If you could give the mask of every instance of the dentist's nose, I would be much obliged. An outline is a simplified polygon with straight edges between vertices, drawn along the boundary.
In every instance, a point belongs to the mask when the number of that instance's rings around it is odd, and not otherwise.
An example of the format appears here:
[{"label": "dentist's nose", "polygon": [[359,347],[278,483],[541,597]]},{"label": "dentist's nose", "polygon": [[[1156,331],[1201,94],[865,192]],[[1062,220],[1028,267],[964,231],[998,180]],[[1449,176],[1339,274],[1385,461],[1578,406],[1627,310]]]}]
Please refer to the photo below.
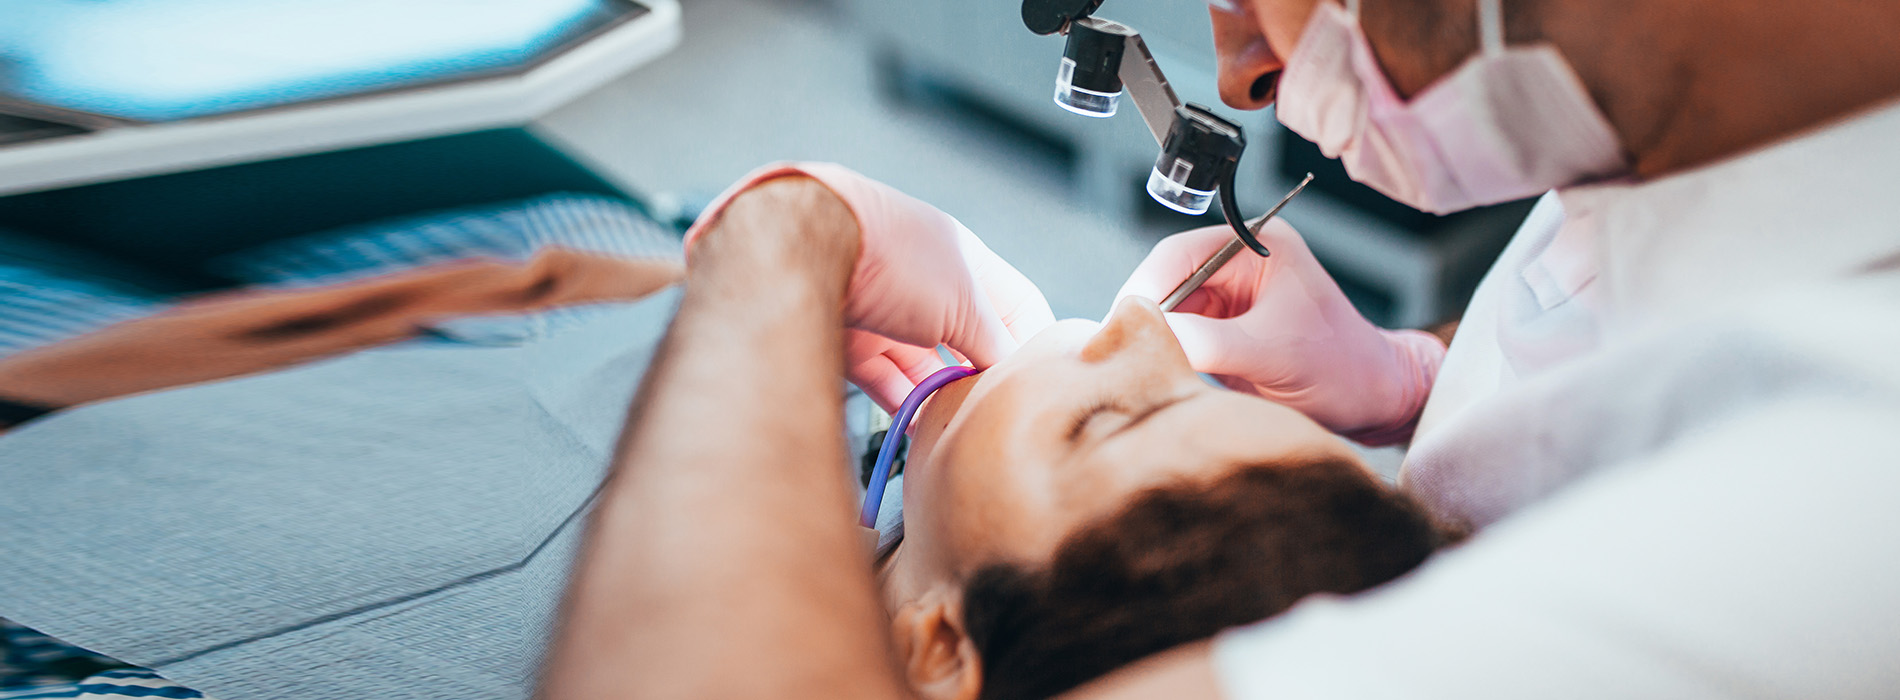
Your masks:
[{"label": "dentist's nose", "polygon": [[1279,75],[1284,63],[1272,50],[1251,12],[1234,13],[1210,7],[1218,65],[1218,87],[1223,102],[1236,109],[1249,110],[1263,109],[1273,103]]}]

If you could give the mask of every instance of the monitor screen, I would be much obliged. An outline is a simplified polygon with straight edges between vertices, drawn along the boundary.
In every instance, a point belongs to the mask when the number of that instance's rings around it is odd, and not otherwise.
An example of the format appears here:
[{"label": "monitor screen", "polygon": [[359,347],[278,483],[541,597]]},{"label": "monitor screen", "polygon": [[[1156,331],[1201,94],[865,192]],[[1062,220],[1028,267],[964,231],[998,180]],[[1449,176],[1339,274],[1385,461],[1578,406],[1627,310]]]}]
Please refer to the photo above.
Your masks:
[{"label": "monitor screen", "polygon": [[0,3],[0,103],[26,104],[41,119],[64,112],[135,121],[161,122],[264,108],[522,70],[555,54],[593,32],[644,13],[645,8],[627,0],[5,0]]}]

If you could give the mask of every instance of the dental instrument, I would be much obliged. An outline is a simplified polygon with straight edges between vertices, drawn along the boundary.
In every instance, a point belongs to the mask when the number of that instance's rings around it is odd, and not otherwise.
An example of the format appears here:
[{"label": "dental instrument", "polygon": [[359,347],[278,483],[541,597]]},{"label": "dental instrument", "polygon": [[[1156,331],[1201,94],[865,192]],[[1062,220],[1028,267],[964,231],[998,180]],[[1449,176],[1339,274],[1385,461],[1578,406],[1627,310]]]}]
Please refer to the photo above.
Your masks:
[{"label": "dental instrument", "polygon": [[874,531],[868,541],[875,545],[875,528],[892,464],[896,456],[897,448],[908,429],[910,422],[921,405],[931,394],[953,382],[977,374],[978,370],[965,366],[951,366],[937,371],[920,382],[904,400],[888,428],[866,490],[860,516],[860,527]]},{"label": "dental instrument", "polygon": [[[1194,272],[1160,301],[1159,308],[1164,312],[1171,312],[1183,301],[1237,255],[1245,246],[1245,242],[1237,236],[1198,266]],[[1270,210],[1247,224],[1247,230],[1257,236],[1258,231],[1315,178],[1309,171],[1301,181]]]}]

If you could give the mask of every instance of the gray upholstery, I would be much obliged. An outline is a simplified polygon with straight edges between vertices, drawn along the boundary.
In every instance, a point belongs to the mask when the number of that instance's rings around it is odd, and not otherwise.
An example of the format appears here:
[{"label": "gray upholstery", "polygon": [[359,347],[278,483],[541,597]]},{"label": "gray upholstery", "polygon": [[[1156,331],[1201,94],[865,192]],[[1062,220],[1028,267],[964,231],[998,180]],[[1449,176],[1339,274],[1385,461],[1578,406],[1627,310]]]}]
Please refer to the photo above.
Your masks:
[{"label": "gray upholstery", "polygon": [[602,476],[632,394],[678,301],[674,290],[635,304],[605,305],[538,326],[513,345],[474,345],[435,338],[365,352],[286,371],[111,401],[62,412],[0,438],[0,615],[70,642],[146,667],[222,700],[261,698],[527,698],[588,504]]}]

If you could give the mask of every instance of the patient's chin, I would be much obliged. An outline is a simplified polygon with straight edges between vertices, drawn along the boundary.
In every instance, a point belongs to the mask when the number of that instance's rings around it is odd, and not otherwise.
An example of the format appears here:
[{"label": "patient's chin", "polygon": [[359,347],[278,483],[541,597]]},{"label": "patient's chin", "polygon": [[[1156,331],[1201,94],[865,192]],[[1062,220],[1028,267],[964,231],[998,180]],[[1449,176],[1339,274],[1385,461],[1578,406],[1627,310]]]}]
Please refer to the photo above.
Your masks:
[{"label": "patient's chin", "polygon": [[977,385],[983,375],[979,374],[952,382],[933,393],[912,422],[910,461],[912,465],[925,463],[951,422],[963,408],[971,392]]}]

